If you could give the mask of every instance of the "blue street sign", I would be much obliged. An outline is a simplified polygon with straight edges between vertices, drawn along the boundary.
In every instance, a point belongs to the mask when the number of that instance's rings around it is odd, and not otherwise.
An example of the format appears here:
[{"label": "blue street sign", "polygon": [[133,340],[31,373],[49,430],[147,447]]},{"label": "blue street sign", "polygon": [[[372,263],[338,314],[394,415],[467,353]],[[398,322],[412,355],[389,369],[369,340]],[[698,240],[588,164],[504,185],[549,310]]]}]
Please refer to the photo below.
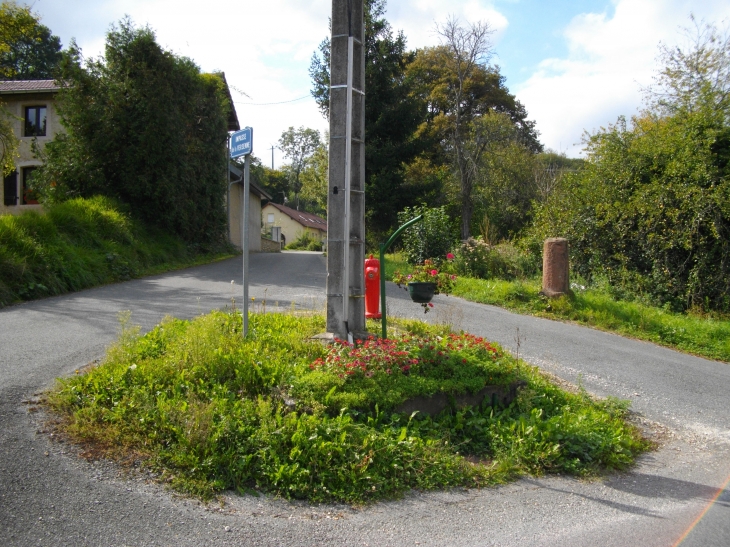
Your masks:
[{"label": "blue street sign", "polygon": [[236,132],[231,135],[231,141],[230,154],[231,158],[235,158],[247,155],[252,152],[252,133],[253,131],[251,127],[248,127]]}]

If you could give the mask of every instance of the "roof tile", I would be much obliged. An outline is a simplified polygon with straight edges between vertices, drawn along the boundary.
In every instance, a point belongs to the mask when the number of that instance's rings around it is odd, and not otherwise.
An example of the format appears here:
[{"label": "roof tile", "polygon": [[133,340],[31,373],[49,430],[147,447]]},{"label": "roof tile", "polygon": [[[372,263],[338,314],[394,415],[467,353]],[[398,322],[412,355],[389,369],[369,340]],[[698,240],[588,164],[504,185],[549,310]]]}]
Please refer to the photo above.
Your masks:
[{"label": "roof tile", "polygon": [[5,92],[16,92],[49,91],[55,91],[60,90],[60,86],[53,80],[17,80],[13,81],[0,81],[0,93]]},{"label": "roof tile", "polygon": [[267,204],[274,207],[294,220],[304,226],[314,228],[326,232],[327,230],[327,221],[321,217],[304,211],[298,211],[286,206],[271,202]]}]

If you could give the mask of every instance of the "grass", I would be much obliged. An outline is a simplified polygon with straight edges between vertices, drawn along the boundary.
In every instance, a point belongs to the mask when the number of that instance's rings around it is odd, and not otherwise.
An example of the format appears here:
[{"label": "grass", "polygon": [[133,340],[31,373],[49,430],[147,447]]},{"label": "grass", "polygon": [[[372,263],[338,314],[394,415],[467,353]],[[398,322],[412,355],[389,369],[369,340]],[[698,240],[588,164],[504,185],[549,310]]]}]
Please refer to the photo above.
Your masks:
[{"label": "grass", "polygon": [[90,199],[76,199],[50,206],[44,215],[31,211],[18,216],[6,215],[0,216],[0,307],[20,301],[61,294],[104,284],[162,272],[233,256],[232,250],[224,248],[205,250],[190,247],[178,238],[168,234],[151,230],[134,221],[109,199],[98,197]]},{"label": "grass", "polygon": [[[573,295],[552,299],[540,295],[541,283],[539,279],[508,281],[496,279],[485,280],[460,277],[452,294],[474,302],[496,305],[518,312],[554,319],[574,321],[600,329],[648,341],[707,358],[730,362],[730,319],[690,313],[675,313],[637,302],[618,301],[604,291],[590,288],[577,290]],[[387,255],[385,273],[388,280],[395,270],[408,271],[410,267],[401,255]]]},{"label": "grass", "polygon": [[[626,420],[627,405],[615,400],[595,401],[584,392],[568,393],[551,384],[538,370],[514,359],[497,345],[469,335],[449,333],[447,327],[401,321],[392,329],[388,343],[374,341],[355,347],[340,342],[326,347],[308,337],[325,329],[322,315],[251,314],[248,338],[242,340],[240,312],[218,311],[187,321],[168,318],[143,337],[124,320],[120,337],[101,364],[76,376],[60,380],[46,401],[60,416],[64,434],[99,453],[119,460],[140,459],[149,472],[179,491],[207,499],[228,488],[241,492],[266,492],[286,498],[357,504],[398,497],[410,489],[428,490],[455,487],[481,487],[505,482],[522,474],[563,473],[586,476],[631,466],[636,456],[650,446]],[[397,403],[416,394],[467,391],[518,379],[526,385],[510,406],[448,408],[435,417],[395,412]]]}]

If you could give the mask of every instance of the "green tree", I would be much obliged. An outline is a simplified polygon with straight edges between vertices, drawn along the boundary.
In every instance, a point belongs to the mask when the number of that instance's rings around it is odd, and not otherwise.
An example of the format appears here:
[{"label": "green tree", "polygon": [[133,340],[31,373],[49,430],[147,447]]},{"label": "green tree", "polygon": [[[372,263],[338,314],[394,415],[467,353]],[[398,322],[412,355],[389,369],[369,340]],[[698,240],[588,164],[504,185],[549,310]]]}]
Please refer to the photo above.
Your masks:
[{"label": "green tree", "polygon": [[490,240],[498,241],[515,236],[530,220],[533,201],[536,197],[536,189],[532,175],[532,171],[536,154],[523,142],[519,129],[506,113],[492,111],[473,120],[471,130],[464,144],[465,154],[477,171],[471,198],[474,208],[473,220],[477,221],[480,226],[489,226],[488,230],[480,230],[488,233]]},{"label": "green tree", "polygon": [[521,140],[523,145],[536,152],[542,150],[532,121],[528,121],[525,109],[507,89],[497,67],[490,67],[488,63],[492,52],[489,38],[491,31],[486,22],[463,26],[453,18],[437,28],[443,43],[439,46],[420,50],[408,69],[408,75],[414,86],[414,92],[429,115],[421,125],[417,135],[438,143],[453,168],[459,187],[458,203],[460,210],[462,240],[470,236],[474,204],[472,195],[484,164],[485,155],[490,151],[489,135],[502,135],[503,131],[493,132],[504,124],[492,124],[488,117],[491,113],[507,115],[515,130],[510,138]]},{"label": "green tree", "polygon": [[584,165],[585,161],[579,158],[569,158],[563,153],[558,153],[551,150],[548,150],[535,156],[532,168],[532,177],[534,182],[536,198],[538,202],[542,203],[546,202],[550,195],[558,189],[562,179],[565,174],[579,170]]},{"label": "green tree", "polygon": [[320,133],[316,130],[302,126],[298,129],[291,127],[282,133],[279,142],[279,148],[290,161],[289,173],[290,179],[290,189],[294,194],[297,201],[301,188],[300,176],[302,172],[306,167],[311,157],[320,145]]},{"label": "green tree", "polygon": [[694,28],[685,28],[682,32],[689,46],[684,48],[680,46],[670,47],[661,44],[659,59],[663,66],[655,78],[655,84],[647,90],[647,101],[650,109],[655,112],[668,115],[683,111],[693,111],[703,108],[714,108],[723,112],[727,115],[730,111],[730,32],[726,28],[724,32],[714,26],[697,21],[693,16],[689,16]]},{"label": "green tree", "polygon": [[[402,32],[394,33],[385,16],[386,0],[365,0],[366,47],[365,52],[365,102],[366,221],[369,243],[376,242],[397,224],[397,213],[405,207],[419,204],[432,189],[430,186],[406,185],[404,168],[429,146],[425,139],[414,139],[413,135],[426,114],[412,94],[410,84],[406,77],[406,68],[415,55],[407,50],[405,37]],[[318,53],[313,55],[310,73],[313,83],[312,93],[326,118],[329,113],[329,89],[330,43],[328,38],[321,43]]]},{"label": "green tree", "polygon": [[[272,202],[283,204],[286,200],[289,193],[289,173],[284,169],[271,169],[265,166],[260,159],[253,154],[250,167],[252,180],[268,193],[272,196]],[[239,166],[243,169],[243,162],[239,162]]]},{"label": "green tree", "polygon": [[50,79],[54,77],[62,57],[60,38],[52,34],[50,30],[39,22],[39,16],[31,11],[28,6],[19,6],[15,1],[3,1],[0,5],[0,79],[13,80]]},{"label": "green tree", "polygon": [[42,190],[48,199],[63,199],[69,196],[110,195],[129,205],[133,214],[149,223],[174,232],[189,241],[200,244],[217,243],[225,234],[226,155],[227,119],[230,106],[225,91],[225,83],[220,75],[202,73],[193,62],[162,49],[149,28],[136,28],[126,19],[107,33],[105,57],[81,64],[81,52],[73,43],[63,61],[61,78],[70,84],[59,95],[58,108],[67,131],[46,145],[46,163],[39,173]]},{"label": "green tree", "polygon": [[301,174],[301,197],[306,202],[305,210],[319,215],[326,216],[327,208],[328,178],[328,149],[325,143],[321,142],[310,158],[309,162]]}]

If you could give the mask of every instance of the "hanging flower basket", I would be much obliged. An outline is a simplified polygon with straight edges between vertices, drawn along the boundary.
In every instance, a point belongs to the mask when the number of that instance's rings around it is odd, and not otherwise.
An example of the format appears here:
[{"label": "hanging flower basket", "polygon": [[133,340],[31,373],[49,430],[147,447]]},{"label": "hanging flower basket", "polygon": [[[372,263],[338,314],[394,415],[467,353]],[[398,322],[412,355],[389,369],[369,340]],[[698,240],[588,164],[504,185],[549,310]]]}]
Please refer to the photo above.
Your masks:
[{"label": "hanging flower basket", "polygon": [[[425,314],[429,311],[429,307],[433,307],[431,300],[435,294],[441,294],[448,295],[453,288],[456,281],[456,276],[437,269],[434,260],[428,259],[422,264],[414,266],[413,271],[409,274],[403,274],[398,271],[394,272],[392,281],[399,286],[407,290],[413,302],[419,303],[424,309]],[[446,260],[451,261],[454,257],[449,253]]]},{"label": "hanging flower basket", "polygon": [[407,285],[409,294],[413,302],[422,304],[426,304],[430,302],[434,296],[437,286],[437,284],[433,282],[409,282]]}]

